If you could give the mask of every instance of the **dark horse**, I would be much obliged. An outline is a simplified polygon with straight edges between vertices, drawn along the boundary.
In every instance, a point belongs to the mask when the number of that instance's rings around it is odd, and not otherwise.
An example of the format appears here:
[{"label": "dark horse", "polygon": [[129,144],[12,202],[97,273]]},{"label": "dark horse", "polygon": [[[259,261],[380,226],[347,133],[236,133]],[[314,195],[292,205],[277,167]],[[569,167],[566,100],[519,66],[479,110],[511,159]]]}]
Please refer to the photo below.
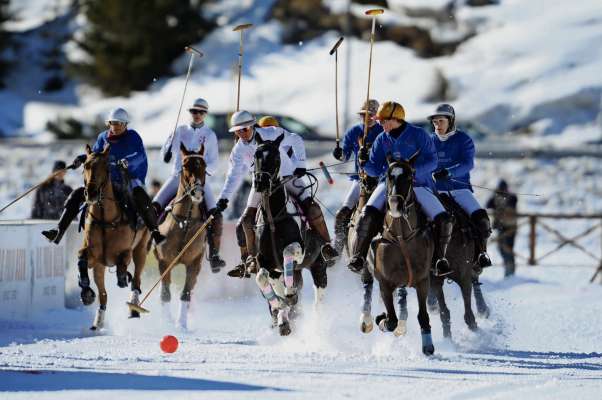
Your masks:
[{"label": "dark horse", "polygon": [[434,352],[427,308],[427,297],[429,289],[429,277],[434,249],[434,243],[424,217],[419,211],[413,188],[414,170],[412,164],[414,160],[404,161],[394,160],[388,157],[388,168],[386,176],[387,188],[387,209],[382,237],[374,241],[371,251],[374,264],[368,263],[369,268],[373,268],[373,274],[379,282],[381,296],[387,312],[376,316],[376,322],[383,331],[393,331],[396,336],[406,335],[406,315],[401,315],[399,320],[396,315],[393,297],[394,289],[407,286],[416,288],[419,309],[418,318],[422,335],[422,352],[431,356]]},{"label": "dark horse", "polygon": [[269,304],[272,315],[281,335],[287,335],[291,332],[289,313],[298,303],[298,292],[302,284],[301,272],[302,268],[310,268],[316,291],[316,305],[321,299],[327,284],[326,264],[320,252],[321,244],[317,235],[310,229],[303,229],[305,241],[294,217],[287,212],[287,194],[283,183],[279,177],[280,159],[279,146],[285,135],[279,136],[275,141],[264,141],[258,134],[256,138],[258,146],[254,158],[254,188],[262,196],[256,229],[258,241],[256,261],[258,265],[256,282]]},{"label": "dark horse", "polygon": [[471,293],[474,286],[474,293],[479,315],[483,317],[488,317],[489,309],[484,299],[478,280],[478,276],[482,271],[477,262],[477,249],[475,245],[476,229],[472,224],[468,215],[455,202],[450,196],[443,194],[440,198],[445,207],[454,219],[454,226],[447,252],[447,257],[453,274],[443,277],[431,276],[431,293],[429,293],[429,308],[434,311],[438,308],[443,328],[443,337],[451,338],[451,330],[450,313],[445,301],[443,286],[445,279],[451,279],[460,287],[463,299],[465,312],[464,319],[469,329],[474,331],[478,328],[471,304]]}]

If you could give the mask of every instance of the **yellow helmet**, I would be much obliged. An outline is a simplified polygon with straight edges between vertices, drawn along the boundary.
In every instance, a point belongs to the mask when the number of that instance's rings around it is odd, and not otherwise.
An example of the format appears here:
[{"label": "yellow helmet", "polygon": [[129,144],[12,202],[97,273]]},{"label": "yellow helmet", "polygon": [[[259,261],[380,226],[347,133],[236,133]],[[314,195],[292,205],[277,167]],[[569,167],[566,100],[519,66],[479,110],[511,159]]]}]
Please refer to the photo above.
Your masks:
[{"label": "yellow helmet", "polygon": [[376,117],[379,121],[394,119],[401,121],[405,119],[405,111],[402,105],[396,102],[391,101],[387,101],[380,106],[377,112]]},{"label": "yellow helmet", "polygon": [[261,127],[271,127],[269,126],[279,127],[279,124],[276,118],[272,116],[265,116],[261,118],[260,118],[257,124]]}]

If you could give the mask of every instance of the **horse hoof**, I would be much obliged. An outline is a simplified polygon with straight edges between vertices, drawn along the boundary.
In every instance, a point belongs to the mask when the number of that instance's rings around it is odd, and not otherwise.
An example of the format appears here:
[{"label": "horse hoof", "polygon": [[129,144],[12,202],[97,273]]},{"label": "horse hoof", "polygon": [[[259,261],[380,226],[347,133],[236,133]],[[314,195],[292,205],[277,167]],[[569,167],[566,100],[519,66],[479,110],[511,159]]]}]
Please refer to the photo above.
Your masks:
[{"label": "horse hoof", "polygon": [[480,310],[478,312],[478,316],[479,318],[488,319],[490,315],[490,311],[489,308],[484,308],[486,309]]},{"label": "horse hoof", "polygon": [[93,304],[96,296],[95,293],[91,288],[88,287],[82,289],[81,294],[81,299],[83,304],[87,306]]},{"label": "horse hoof", "polygon": [[91,331],[95,331],[99,329],[95,326],[91,326],[90,329]]},{"label": "horse hoof", "polygon": [[448,328],[444,328],[443,331],[443,337],[447,339],[451,339],[452,337],[451,330]]},{"label": "horse hoof", "polygon": [[138,311],[132,310],[130,313],[129,319],[133,318],[140,318],[140,313]]},{"label": "horse hoof", "polygon": [[279,326],[279,332],[280,336],[288,336],[291,332],[291,330],[290,325],[288,321],[286,321],[280,325]]},{"label": "horse hoof", "polygon": [[478,326],[475,322],[474,324],[469,324],[468,327],[472,332],[474,332],[478,331]]},{"label": "horse hoof", "polygon": [[384,333],[385,329],[386,314],[384,313],[377,315],[375,319],[375,322]]},{"label": "horse hoof", "polygon": [[422,351],[424,355],[430,356],[434,354],[434,345],[430,344],[432,345],[427,345],[422,347]]},{"label": "horse hoof", "polygon": [[361,332],[366,334],[371,332],[373,329],[373,324],[372,317],[369,312],[362,312],[360,320],[361,327],[360,325]]},{"label": "horse hoof", "polygon": [[393,332],[396,337],[405,336],[407,332],[407,325],[405,320],[399,320],[395,329]]},{"label": "horse hoof", "polygon": [[118,275],[117,278],[117,286],[121,288],[123,288],[127,287],[127,275],[123,274],[125,275]]}]

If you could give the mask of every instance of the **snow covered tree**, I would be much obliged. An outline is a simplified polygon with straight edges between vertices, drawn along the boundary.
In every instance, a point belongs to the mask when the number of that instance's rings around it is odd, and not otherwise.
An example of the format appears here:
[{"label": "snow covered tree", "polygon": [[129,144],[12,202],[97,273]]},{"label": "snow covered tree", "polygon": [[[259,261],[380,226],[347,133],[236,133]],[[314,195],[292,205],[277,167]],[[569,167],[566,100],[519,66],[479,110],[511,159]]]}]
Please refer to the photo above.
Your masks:
[{"label": "snow covered tree", "polygon": [[175,58],[182,54],[184,46],[198,41],[214,27],[213,23],[202,18],[201,8],[208,1],[156,0],[152,1],[142,0],[80,0],[81,9],[88,23],[82,38],[77,41],[78,45],[89,56],[89,60],[72,65],[72,71],[83,80],[100,89],[107,95],[127,95],[133,90],[144,90],[156,78],[170,73],[170,67]]},{"label": "snow covered tree", "polygon": [[[0,56],[6,50],[9,45],[10,37],[9,33],[4,30],[4,23],[10,19],[9,8],[10,0],[0,0]],[[8,63],[5,61],[5,57],[1,56],[0,59],[0,88],[4,87],[3,78],[8,67]]]}]

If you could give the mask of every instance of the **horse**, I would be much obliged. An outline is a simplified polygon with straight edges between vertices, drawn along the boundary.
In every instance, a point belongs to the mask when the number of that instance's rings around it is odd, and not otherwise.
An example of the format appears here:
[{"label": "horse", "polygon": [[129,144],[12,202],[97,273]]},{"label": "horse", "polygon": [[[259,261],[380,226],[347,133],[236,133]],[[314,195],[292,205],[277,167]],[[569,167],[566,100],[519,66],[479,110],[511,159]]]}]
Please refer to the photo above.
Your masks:
[{"label": "horse", "polygon": [[418,318],[422,335],[422,352],[426,355],[432,355],[434,351],[427,309],[427,297],[429,289],[429,278],[434,249],[434,243],[431,232],[423,214],[419,212],[416,198],[413,189],[414,157],[408,161],[395,160],[387,156],[388,167],[386,175],[387,190],[386,209],[383,232],[381,236],[372,242],[370,253],[371,261],[368,266],[379,283],[381,296],[387,311],[377,316],[375,320],[382,331],[392,331],[397,336],[405,335],[407,330],[406,323],[407,315],[400,314],[400,319],[397,318],[393,299],[393,294],[396,288],[408,286],[416,289],[419,309]]},{"label": "horse", "polygon": [[[182,156],[182,168],[180,174],[180,180],[176,196],[164,220],[159,227],[160,232],[167,238],[155,248],[154,253],[158,263],[160,273],[163,273],[208,217],[204,204],[203,190],[206,177],[206,163],[203,157],[204,153],[204,144],[198,152],[189,152],[182,143],[180,149]],[[205,231],[195,239],[194,244],[189,247],[178,262],[186,266],[186,277],[184,286],[181,293],[179,314],[177,322],[182,329],[187,329],[188,315],[192,292],[197,282],[205,249]],[[170,304],[171,298],[170,286],[171,282],[171,270],[162,278],[161,291],[161,298],[163,315],[166,320],[171,320]]]},{"label": "horse", "polygon": [[[274,325],[278,327],[280,335],[285,336],[291,333],[290,319],[294,316],[294,312],[298,302],[298,292],[302,285],[301,269],[307,268],[311,271],[315,292],[314,306],[318,306],[322,300],[327,283],[326,263],[321,254],[321,240],[315,232],[305,226],[301,232],[294,218],[287,212],[287,193],[283,181],[279,178],[280,158],[279,146],[284,137],[284,134],[272,141],[265,141],[257,134],[256,139],[258,145],[254,157],[254,188],[262,196],[255,228],[258,252],[255,258],[258,267],[256,282],[263,296],[267,300]],[[301,243],[305,243],[304,250]]]},{"label": "horse", "polygon": [[[95,283],[99,293],[99,304],[91,330],[103,329],[108,298],[104,282],[105,267],[116,265],[117,285],[123,289],[131,279],[131,289],[130,302],[138,305],[141,292],[141,278],[150,244],[150,233],[146,227],[134,228],[135,218],[124,211],[116,198],[109,171],[109,148],[108,144],[100,153],[95,154],[88,144],[86,150],[87,157],[83,165],[83,172],[85,188],[84,192],[87,209],[84,231],[84,242],[79,252],[79,271],[82,302],[87,306],[95,301],[95,294],[91,287],[87,269],[92,269]],[[134,263],[134,274],[133,279],[127,269],[132,259]],[[140,313],[131,309],[130,318],[138,318]]]},{"label": "horse", "polygon": [[449,279],[455,282],[460,287],[465,308],[464,320],[470,330],[476,331],[478,327],[471,305],[471,293],[473,288],[479,316],[487,318],[489,314],[489,309],[484,299],[478,280],[479,275],[482,271],[477,265],[477,250],[475,244],[476,229],[471,226],[470,218],[455,202],[449,195],[441,194],[440,198],[445,207],[454,219],[454,226],[450,243],[448,247],[446,256],[449,262],[452,273],[444,277],[431,275],[431,293],[429,293],[429,309],[434,312],[438,309],[443,328],[443,336],[451,339],[451,330],[450,313],[445,301],[443,286],[445,279]]}]

